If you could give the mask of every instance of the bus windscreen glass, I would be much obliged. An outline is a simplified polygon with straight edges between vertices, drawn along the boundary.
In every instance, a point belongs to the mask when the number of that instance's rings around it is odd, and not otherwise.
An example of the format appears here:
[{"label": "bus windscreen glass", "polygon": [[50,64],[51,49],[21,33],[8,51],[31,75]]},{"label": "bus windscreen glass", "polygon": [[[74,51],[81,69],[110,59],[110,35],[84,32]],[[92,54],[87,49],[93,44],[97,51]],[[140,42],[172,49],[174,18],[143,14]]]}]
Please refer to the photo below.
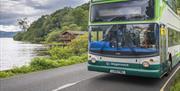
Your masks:
[{"label": "bus windscreen glass", "polygon": [[90,40],[90,52],[103,54],[105,55],[109,55],[128,56],[148,56],[157,55],[159,50],[159,37],[158,24],[125,24],[123,25],[105,25],[91,26],[91,30],[90,35],[91,39]]},{"label": "bus windscreen glass", "polygon": [[92,5],[91,14],[91,21],[94,22],[103,22],[120,21],[134,21],[149,20],[154,18],[154,0],[132,0],[130,1],[115,3],[102,4]]}]

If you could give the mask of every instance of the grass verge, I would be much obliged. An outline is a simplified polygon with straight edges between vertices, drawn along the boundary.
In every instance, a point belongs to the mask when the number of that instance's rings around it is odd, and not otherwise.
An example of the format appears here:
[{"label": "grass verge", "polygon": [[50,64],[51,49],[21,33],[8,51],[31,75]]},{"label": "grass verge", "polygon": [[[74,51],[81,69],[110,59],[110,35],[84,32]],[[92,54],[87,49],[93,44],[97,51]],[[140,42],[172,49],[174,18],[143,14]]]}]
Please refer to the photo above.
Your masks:
[{"label": "grass verge", "polygon": [[170,90],[171,91],[180,91],[180,72],[178,72],[176,76],[175,82],[173,84]]},{"label": "grass verge", "polygon": [[0,71],[0,78],[5,78],[21,74],[22,74],[38,71],[45,70],[49,69],[56,68],[64,66],[72,65],[73,64],[82,63],[87,61],[87,54],[84,54],[80,56],[72,56],[67,59],[54,60],[49,58],[42,57],[36,58],[33,59],[28,66],[16,67],[10,70],[4,71]]}]

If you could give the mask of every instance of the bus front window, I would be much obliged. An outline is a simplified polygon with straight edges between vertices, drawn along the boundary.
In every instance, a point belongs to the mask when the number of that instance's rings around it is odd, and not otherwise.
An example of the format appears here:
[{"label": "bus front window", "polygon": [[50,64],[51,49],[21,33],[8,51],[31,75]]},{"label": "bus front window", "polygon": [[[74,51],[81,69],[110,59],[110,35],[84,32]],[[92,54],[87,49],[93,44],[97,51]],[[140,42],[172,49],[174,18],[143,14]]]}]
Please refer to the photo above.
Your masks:
[{"label": "bus front window", "polygon": [[132,24],[130,25],[126,24],[124,25],[117,25],[99,26],[91,26],[91,31],[90,35],[91,39],[90,46],[90,52],[99,53],[108,54],[112,54],[116,55],[117,54],[115,53],[120,54],[120,56],[126,56],[145,55],[151,55],[158,54],[159,46],[159,38],[158,25],[156,24]]},{"label": "bus front window", "polygon": [[102,4],[92,5],[91,12],[91,21],[94,22],[103,22],[120,21],[134,21],[149,20],[154,18],[154,0],[130,0],[128,1],[123,1],[118,3],[114,3]]}]

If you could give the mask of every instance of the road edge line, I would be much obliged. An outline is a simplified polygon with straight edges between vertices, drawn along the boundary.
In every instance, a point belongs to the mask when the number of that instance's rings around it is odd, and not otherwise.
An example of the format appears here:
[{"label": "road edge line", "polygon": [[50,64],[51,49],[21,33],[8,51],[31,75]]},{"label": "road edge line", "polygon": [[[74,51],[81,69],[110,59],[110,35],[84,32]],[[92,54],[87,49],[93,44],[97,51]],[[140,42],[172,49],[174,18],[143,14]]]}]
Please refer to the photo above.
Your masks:
[{"label": "road edge line", "polygon": [[160,91],[164,91],[164,89],[172,78],[173,78],[176,73],[180,68],[180,66],[178,66],[178,67],[171,76],[166,82],[160,90]]}]

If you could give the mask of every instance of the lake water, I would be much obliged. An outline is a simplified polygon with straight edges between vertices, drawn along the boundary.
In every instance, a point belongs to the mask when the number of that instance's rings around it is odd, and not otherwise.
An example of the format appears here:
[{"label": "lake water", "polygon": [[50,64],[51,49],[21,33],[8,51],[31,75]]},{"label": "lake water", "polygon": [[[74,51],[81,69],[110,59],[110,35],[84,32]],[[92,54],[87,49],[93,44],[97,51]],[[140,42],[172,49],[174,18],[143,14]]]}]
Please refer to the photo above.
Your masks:
[{"label": "lake water", "polygon": [[12,69],[14,67],[19,67],[25,65],[27,65],[30,61],[33,58],[37,56],[37,50],[42,49],[43,47],[43,45],[39,44],[32,44],[23,42],[15,41],[14,42],[13,38],[0,38],[0,71],[5,70]]}]

